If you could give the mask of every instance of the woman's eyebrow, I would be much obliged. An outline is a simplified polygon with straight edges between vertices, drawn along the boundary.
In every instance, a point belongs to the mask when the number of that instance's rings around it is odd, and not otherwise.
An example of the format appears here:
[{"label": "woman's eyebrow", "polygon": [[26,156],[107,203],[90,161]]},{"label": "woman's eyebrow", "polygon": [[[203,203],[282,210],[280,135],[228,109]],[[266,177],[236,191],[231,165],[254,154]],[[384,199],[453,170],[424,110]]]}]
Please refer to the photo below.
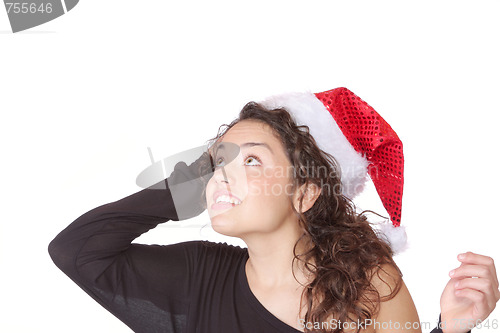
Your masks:
[{"label": "woman's eyebrow", "polygon": [[[272,154],[273,152],[273,151],[270,146],[266,143],[254,142],[248,142],[240,145],[241,148],[243,148],[255,146],[261,146],[267,148]],[[223,142],[216,146],[216,151],[221,150],[225,150],[226,148]]]},{"label": "woman's eyebrow", "polygon": [[248,142],[243,144],[239,147],[245,148],[244,147],[258,146],[262,146],[266,148],[272,153],[274,153],[273,152],[270,146],[266,143]]}]

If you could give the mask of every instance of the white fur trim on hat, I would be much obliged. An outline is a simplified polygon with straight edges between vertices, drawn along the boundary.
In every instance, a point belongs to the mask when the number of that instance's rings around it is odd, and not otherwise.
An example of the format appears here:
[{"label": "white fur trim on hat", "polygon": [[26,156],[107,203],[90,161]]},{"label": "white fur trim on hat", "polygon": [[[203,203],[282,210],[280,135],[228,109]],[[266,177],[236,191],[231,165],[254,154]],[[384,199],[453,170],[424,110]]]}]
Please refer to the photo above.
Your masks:
[{"label": "white fur trim on hat", "polygon": [[284,107],[292,116],[298,125],[308,125],[310,134],[315,138],[319,148],[333,156],[340,166],[341,172],[341,180],[343,188],[343,194],[351,199],[363,191],[367,178],[367,170],[369,163],[367,159],[355,150],[346,138],[332,116],[321,101],[313,94],[313,93],[308,92],[304,93],[289,93],[272,96],[259,103],[269,109]]}]

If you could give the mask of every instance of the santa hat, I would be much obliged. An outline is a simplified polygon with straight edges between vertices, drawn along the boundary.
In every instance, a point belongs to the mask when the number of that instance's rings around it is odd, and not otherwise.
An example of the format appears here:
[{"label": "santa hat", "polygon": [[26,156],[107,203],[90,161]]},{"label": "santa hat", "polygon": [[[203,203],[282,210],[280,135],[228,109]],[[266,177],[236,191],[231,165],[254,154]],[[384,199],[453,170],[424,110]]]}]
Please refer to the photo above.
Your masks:
[{"label": "santa hat", "polygon": [[351,199],[363,191],[368,174],[372,180],[383,204],[390,216],[391,222],[379,224],[380,230],[386,237],[395,253],[403,251],[406,247],[406,233],[401,221],[402,196],[404,179],[403,175],[404,161],[402,143],[396,133],[384,119],[370,106],[346,88],[338,88],[320,93],[289,93],[270,97],[259,103],[265,107],[271,109],[283,107],[292,115],[298,125],[307,125],[319,148],[333,156],[340,166],[343,189],[343,194]]}]

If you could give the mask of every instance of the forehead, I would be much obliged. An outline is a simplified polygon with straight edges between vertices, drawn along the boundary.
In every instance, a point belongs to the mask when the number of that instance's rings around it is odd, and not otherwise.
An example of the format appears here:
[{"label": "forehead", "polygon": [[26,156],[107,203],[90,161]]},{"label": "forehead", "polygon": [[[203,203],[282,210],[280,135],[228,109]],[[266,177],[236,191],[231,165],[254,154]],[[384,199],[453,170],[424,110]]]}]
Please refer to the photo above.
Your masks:
[{"label": "forehead", "polygon": [[[269,125],[260,121],[252,120],[244,120],[237,123],[226,132],[218,141],[219,143],[226,142],[230,142],[238,145],[242,149],[249,147],[262,147],[260,149],[267,154],[272,154],[271,158],[275,161],[284,163],[289,160],[286,155],[284,146],[280,140],[276,136]],[[270,149],[265,148],[261,145],[255,146],[251,144],[248,146],[243,144],[251,142],[254,143],[260,143],[269,146]]]},{"label": "forehead", "polygon": [[252,120],[246,120],[239,122],[232,127],[225,133],[221,139],[221,141],[226,141],[233,142],[239,144],[251,140],[257,139],[264,140],[269,144],[273,143],[278,141],[273,134],[271,128],[266,124],[258,121]]}]

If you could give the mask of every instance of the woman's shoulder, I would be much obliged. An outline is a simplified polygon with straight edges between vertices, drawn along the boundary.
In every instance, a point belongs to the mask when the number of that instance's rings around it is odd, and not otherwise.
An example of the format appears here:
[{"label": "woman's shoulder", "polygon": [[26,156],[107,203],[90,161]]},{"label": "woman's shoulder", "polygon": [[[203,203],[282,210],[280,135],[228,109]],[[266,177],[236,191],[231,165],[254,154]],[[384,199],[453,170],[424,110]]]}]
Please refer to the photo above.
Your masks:
[{"label": "woman's shoulder", "polygon": [[394,330],[404,328],[406,332],[422,332],[418,326],[419,320],[418,314],[410,293],[403,280],[401,272],[396,264],[384,264],[373,271],[371,282],[373,287],[378,291],[380,298],[379,308],[372,320],[373,327],[376,332],[382,333],[394,331]]},{"label": "woman's shoulder", "polygon": [[202,285],[211,281],[219,281],[216,283],[234,283],[240,274],[241,270],[248,256],[248,252],[246,248],[229,244],[222,242],[200,241],[190,241],[182,243],[188,253],[185,258],[188,266],[192,267],[193,272],[193,276],[196,276],[195,280],[201,281]]},{"label": "woman's shoulder", "polygon": [[373,287],[377,290],[381,298],[392,298],[396,294],[397,294],[404,283],[402,279],[402,274],[396,264],[386,263],[371,270],[371,283]]}]

